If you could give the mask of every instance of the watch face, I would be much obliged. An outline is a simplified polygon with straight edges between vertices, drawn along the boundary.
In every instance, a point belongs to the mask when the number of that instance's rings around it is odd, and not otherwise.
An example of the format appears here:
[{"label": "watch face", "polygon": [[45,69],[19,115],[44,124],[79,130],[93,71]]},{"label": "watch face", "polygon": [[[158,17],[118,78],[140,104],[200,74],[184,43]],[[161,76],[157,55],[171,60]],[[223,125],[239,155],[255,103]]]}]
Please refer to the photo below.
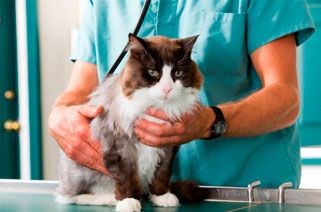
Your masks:
[{"label": "watch face", "polygon": [[226,130],[227,126],[226,122],[222,121],[221,121],[217,123],[215,127],[216,134],[223,134]]}]

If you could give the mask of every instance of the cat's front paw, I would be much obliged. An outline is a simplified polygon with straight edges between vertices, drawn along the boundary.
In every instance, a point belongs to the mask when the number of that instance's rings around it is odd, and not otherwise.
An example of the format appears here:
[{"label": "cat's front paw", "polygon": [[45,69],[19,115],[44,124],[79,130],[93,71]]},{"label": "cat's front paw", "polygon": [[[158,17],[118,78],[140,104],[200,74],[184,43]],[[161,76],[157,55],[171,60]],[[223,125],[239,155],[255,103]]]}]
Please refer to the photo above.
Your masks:
[{"label": "cat's front paw", "polygon": [[141,211],[141,204],[139,200],[132,198],[126,198],[122,200],[117,202],[116,209],[116,211],[123,212],[137,212]]},{"label": "cat's front paw", "polygon": [[73,204],[75,201],[73,197],[61,195],[59,194],[55,194],[55,202],[61,204]]},{"label": "cat's front paw", "polygon": [[166,193],[158,196],[153,194],[151,195],[150,200],[152,201],[153,205],[163,207],[175,207],[179,205],[179,201],[177,197],[173,194],[169,192]]}]

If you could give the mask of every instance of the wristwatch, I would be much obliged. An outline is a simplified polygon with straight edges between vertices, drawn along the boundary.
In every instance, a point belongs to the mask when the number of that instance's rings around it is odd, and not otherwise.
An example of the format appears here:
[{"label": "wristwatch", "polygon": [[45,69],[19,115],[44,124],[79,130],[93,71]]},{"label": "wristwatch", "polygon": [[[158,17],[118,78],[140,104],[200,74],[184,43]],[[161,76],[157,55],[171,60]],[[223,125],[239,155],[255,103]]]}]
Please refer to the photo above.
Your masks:
[{"label": "wristwatch", "polygon": [[212,125],[211,124],[210,132],[210,136],[206,138],[203,139],[207,140],[214,139],[221,136],[226,130],[227,128],[227,124],[222,111],[221,109],[215,106],[211,106],[213,107],[210,107],[213,111],[216,116],[216,117]]}]

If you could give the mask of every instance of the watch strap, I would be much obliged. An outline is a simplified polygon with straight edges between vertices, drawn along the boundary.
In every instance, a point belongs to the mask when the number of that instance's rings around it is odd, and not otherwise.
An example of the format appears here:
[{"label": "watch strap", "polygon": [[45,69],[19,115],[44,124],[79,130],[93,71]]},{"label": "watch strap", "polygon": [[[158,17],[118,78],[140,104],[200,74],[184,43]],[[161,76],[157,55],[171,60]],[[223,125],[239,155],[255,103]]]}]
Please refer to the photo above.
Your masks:
[{"label": "watch strap", "polygon": [[215,106],[210,106],[210,107],[213,111],[216,117],[214,121],[211,126],[210,131],[210,136],[206,138],[203,139],[208,140],[214,139],[221,136],[223,134],[221,133],[216,132],[216,127],[218,123],[222,122],[226,122],[226,121],[224,117],[223,113],[221,109]]},{"label": "watch strap", "polygon": [[211,106],[211,107],[214,112],[216,116],[214,123],[215,124],[216,124],[221,121],[225,121],[225,119],[223,113],[221,109],[215,106]]}]

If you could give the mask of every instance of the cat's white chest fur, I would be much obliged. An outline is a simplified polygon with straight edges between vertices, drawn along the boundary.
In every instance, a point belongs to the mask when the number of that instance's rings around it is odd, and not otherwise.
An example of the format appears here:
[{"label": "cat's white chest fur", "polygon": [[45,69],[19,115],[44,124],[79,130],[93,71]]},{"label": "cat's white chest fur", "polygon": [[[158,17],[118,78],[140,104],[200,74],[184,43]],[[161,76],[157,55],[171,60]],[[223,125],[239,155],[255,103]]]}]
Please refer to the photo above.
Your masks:
[{"label": "cat's white chest fur", "polygon": [[138,163],[138,171],[143,190],[144,193],[147,193],[149,188],[148,187],[149,185],[152,181],[154,177],[154,174],[159,163],[161,159],[161,157],[164,157],[164,150],[160,148],[156,148],[150,147],[141,143],[137,143],[136,145],[137,149]]}]

